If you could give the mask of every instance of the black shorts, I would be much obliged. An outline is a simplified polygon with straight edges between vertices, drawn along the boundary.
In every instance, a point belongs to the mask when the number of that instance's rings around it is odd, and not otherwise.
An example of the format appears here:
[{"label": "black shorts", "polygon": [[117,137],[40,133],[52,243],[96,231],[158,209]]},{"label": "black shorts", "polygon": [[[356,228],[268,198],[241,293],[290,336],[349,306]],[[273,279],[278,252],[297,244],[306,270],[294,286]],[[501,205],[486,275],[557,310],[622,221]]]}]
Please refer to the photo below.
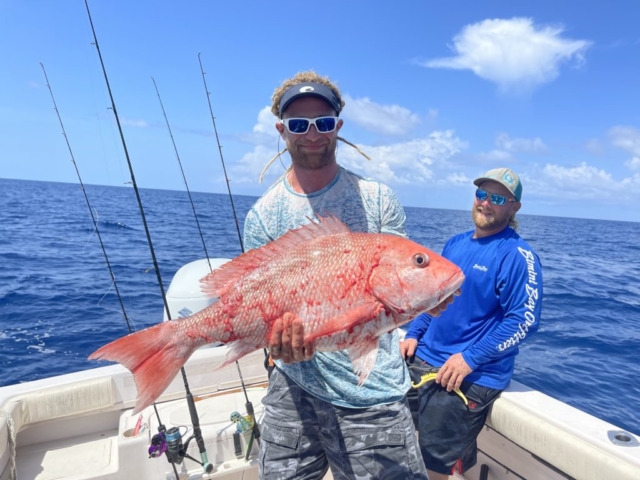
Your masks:
[{"label": "black shorts", "polygon": [[[477,461],[477,438],[483,427],[491,405],[502,391],[463,381],[460,389],[468,399],[469,405],[465,405],[461,398],[453,392],[449,392],[434,381],[419,388],[418,402],[412,402],[414,408],[417,403],[419,442],[424,462],[428,469],[438,473],[451,475],[456,472],[462,473],[475,465]],[[408,366],[414,384],[419,382],[421,375],[439,369],[416,357],[414,363]]]}]

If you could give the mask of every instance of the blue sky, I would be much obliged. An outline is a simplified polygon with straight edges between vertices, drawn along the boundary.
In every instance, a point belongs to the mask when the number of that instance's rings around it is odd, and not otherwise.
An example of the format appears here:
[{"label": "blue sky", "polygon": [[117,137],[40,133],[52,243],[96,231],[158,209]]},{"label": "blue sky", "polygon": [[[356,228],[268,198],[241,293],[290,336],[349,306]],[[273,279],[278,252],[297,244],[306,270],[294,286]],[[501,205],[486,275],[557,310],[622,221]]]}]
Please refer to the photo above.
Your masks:
[{"label": "blue sky", "polygon": [[[469,210],[473,196],[472,180],[490,168],[507,165],[520,173],[524,186],[522,213],[560,216],[640,221],[640,2],[632,1],[555,2],[471,1],[333,1],[320,2],[92,0],[89,4],[138,184],[142,188],[185,189],[151,76],[156,80],[191,190],[207,192],[226,192],[197,56],[201,54],[233,193],[259,195],[282,173],[290,158],[272,165],[261,185],[257,179],[265,164],[281,148],[268,107],[274,87],[300,70],[312,69],[336,81],[346,99],[342,136],[355,143],[373,159],[369,162],[345,145],[339,146],[338,161],[353,171],[386,182],[394,188],[404,205]],[[130,180],[99,64],[83,0],[3,0],[0,4],[0,178],[77,182],[39,62],[44,64],[84,183],[122,185]]]}]

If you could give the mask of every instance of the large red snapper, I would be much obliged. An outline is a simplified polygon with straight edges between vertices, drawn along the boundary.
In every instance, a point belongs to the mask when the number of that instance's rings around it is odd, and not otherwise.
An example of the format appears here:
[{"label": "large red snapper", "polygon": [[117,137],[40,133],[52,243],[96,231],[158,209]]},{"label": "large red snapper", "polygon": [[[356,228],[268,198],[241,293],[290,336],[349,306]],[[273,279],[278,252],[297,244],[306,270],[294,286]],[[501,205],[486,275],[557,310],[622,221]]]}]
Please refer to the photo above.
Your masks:
[{"label": "large red snapper", "polygon": [[360,383],[364,382],[375,364],[379,336],[409,321],[421,312],[431,309],[458,289],[464,280],[462,271],[451,262],[410,240],[389,234],[355,233],[333,216],[288,232],[277,240],[240,256],[202,279],[203,292],[220,298],[217,302],[190,317],[163,323],[121,338],[98,349],[88,358],[111,360],[121,363],[133,373],[138,393],[134,414],[149,405],[162,393],[194,351],[205,344],[220,341],[230,346],[224,366],[257,349],[266,347],[274,321],[289,312],[301,318],[304,324],[305,342],[315,340],[316,351],[333,351],[348,349],[356,373],[360,375]]}]

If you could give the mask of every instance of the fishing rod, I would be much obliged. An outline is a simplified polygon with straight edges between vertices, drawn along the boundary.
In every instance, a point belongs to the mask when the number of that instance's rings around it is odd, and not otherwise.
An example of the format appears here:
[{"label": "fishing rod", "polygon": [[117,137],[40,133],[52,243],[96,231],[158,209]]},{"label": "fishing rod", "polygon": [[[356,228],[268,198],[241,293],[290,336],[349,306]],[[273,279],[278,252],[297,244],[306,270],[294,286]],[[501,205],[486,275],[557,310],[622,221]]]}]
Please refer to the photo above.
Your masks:
[{"label": "fishing rod", "polygon": [[69,153],[77,175],[96,233],[108,268],[121,309],[124,318],[127,324],[129,332],[133,332],[116,280],[115,275],[111,266],[102,238],[97,221],[95,217],[84,185],[66,132],[65,128],[52,91],[44,65],[40,62],[41,67],[43,71],[46,82],[59,122]]},{"label": "fishing rod", "polygon": [[[158,263],[156,257],[138,187],[129,155],[117,110],[111,89],[88,4],[88,0],[84,0],[92,31],[94,42],[98,55],[109,95],[111,106],[117,125],[121,141],[131,177],[132,185],[134,189],[153,262],[155,271],[168,320],[172,320],[164,289]],[[179,478],[175,464],[182,462],[182,456],[188,457],[201,465],[206,473],[212,473],[214,466],[209,462],[203,437],[201,432],[199,420],[193,397],[189,387],[185,369],[182,366],[181,371],[185,388],[187,401],[193,428],[193,435],[187,441],[183,449],[176,451],[181,455],[172,455],[167,457],[172,465],[177,479]],[[181,436],[179,430],[174,427],[165,432],[165,428],[158,416],[159,426],[159,435],[164,435],[167,441],[167,453],[178,449],[170,446],[181,447]],[[202,461],[200,462],[186,454],[186,447],[193,438],[196,439]]]},{"label": "fishing rod", "polygon": [[206,245],[200,225],[194,204],[181,161],[174,138],[163,104],[155,79],[151,77],[153,82],[166,123],[171,140],[184,182],[185,186],[190,202],[199,233],[206,258],[211,272],[213,271],[211,264],[209,255],[207,251]]},{"label": "fishing rod", "polygon": [[[236,229],[238,233],[238,240],[240,243],[240,249],[244,254],[244,246],[240,232],[240,226],[236,209],[231,192],[231,188],[227,174],[227,169],[224,163],[224,157],[222,154],[222,145],[220,145],[220,139],[216,125],[216,118],[213,114],[213,108],[211,105],[211,93],[208,88],[204,69],[202,66],[202,60],[198,52],[198,62],[200,65],[200,72],[202,75],[202,82],[204,86],[204,90],[207,95],[207,103],[209,106],[209,112],[213,126],[213,130],[216,135],[216,142],[218,145],[218,152],[220,152],[220,161],[222,164],[222,169],[227,186],[227,190],[231,204],[231,209],[233,212],[233,217],[236,222]],[[252,404],[249,398],[240,367],[240,363],[236,362],[238,369],[238,373],[246,401],[245,406],[247,413],[253,420],[251,435],[244,460],[249,460],[249,454],[251,450],[252,441],[255,439],[256,443],[260,446],[260,430]],[[263,349],[265,358],[265,366],[270,377],[270,357],[266,349]],[[238,444],[240,440],[237,435],[234,435],[234,439]]]},{"label": "fishing rod", "polygon": [[[222,151],[222,147],[220,143],[209,92],[201,59],[201,53],[197,53],[204,87],[206,93],[209,110],[214,130],[220,158],[231,204],[233,214],[237,230],[238,238],[242,253],[245,253],[242,237],[240,231],[239,223],[230,187],[230,182],[227,173]],[[251,450],[252,439],[255,439],[259,446],[260,442],[260,431],[255,416],[253,405],[248,396],[239,363],[240,362],[236,361],[237,366],[242,388],[246,401],[245,407],[249,416],[253,419],[252,433],[245,457],[247,461]],[[269,358],[266,349],[263,349],[265,354],[265,366],[269,372],[268,364]],[[235,436],[234,440],[239,443],[239,438]]]},{"label": "fishing rod", "polygon": [[222,147],[220,143],[214,115],[213,112],[210,97],[210,93],[207,86],[205,75],[201,60],[201,54],[198,52],[198,58],[204,86],[207,97],[207,99],[210,115],[212,121],[217,144],[224,175],[230,200],[237,231],[239,243],[240,243],[241,252],[244,253],[244,248],[237,215],[233,198],[230,187],[230,182],[227,173],[222,151]]}]

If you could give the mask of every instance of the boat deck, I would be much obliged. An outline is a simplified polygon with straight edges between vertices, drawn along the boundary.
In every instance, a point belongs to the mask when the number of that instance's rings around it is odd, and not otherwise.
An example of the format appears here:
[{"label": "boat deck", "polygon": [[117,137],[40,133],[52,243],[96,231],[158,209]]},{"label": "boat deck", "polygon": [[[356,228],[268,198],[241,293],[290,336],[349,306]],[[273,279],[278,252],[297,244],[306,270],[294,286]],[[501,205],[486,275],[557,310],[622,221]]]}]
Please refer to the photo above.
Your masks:
[{"label": "boat deck", "polygon": [[[142,412],[141,429],[134,437],[133,432],[140,415],[131,416],[137,394],[131,374],[122,367],[115,365],[29,383],[0,388],[0,407],[11,423],[0,417],[0,480],[9,480],[13,445],[11,430],[17,433],[15,457],[19,480],[52,480],[56,479],[85,480],[172,480],[176,477],[166,457],[149,458],[148,448],[159,424],[154,408],[149,406]],[[480,435],[478,464],[464,475],[467,480],[511,480],[519,478],[558,480],[569,478],[592,480],[636,480],[640,478],[640,438],[516,382],[493,405],[486,427]],[[235,363],[214,372],[215,367],[224,361],[226,349],[211,348],[196,352],[186,367],[198,412],[209,461],[215,467],[211,475],[203,475],[203,468],[193,460],[185,459],[179,467],[180,479],[203,479],[250,480],[258,478],[256,444],[244,460],[251,434],[241,434],[241,452],[237,455],[233,436],[236,426],[229,420],[232,412],[246,413],[245,398]],[[156,403],[160,417],[166,428],[179,427],[185,439],[191,436],[191,420],[184,396],[182,378],[176,378]],[[263,412],[261,400],[266,393],[266,373],[263,366],[263,352],[255,352],[240,360],[248,395],[259,421]],[[192,440],[186,453],[200,460],[197,444]]]}]

